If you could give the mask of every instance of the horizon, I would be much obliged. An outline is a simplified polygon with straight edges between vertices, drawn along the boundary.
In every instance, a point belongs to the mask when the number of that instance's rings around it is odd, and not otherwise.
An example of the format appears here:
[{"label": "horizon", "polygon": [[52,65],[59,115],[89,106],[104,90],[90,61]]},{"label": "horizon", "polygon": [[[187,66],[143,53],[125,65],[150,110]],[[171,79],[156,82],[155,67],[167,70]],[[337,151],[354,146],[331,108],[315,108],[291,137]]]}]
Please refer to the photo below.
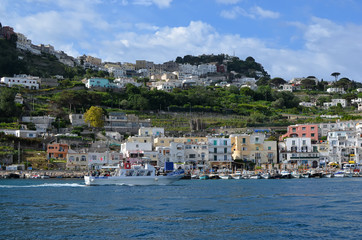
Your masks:
[{"label": "horizon", "polygon": [[64,0],[53,1],[35,0],[3,0],[0,8],[1,24],[13,27],[15,32],[22,33],[35,44],[51,44],[57,50],[61,50],[71,56],[76,57],[84,54],[100,58],[105,62],[134,62],[138,60],[152,61],[157,64],[174,60],[179,56],[191,55],[195,56],[225,54],[238,57],[243,60],[250,56],[260,63],[272,78],[281,77],[286,80],[298,77],[316,76],[319,80],[334,81],[333,72],[341,73],[340,78],[345,77],[361,83],[360,73],[362,45],[356,43],[362,33],[362,22],[359,14],[362,9],[362,3],[355,0],[344,1],[340,0],[323,1],[303,0],[288,1],[282,0],[273,1],[261,0],[256,1],[244,0],[182,0],[124,0],[120,1]]}]

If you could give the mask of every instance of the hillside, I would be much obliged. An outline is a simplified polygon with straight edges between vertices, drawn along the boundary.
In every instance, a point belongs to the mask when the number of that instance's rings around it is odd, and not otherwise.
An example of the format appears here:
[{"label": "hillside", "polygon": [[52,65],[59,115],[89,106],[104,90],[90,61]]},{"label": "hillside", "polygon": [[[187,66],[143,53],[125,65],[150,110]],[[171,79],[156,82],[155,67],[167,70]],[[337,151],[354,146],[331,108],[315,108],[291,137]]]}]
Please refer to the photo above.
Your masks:
[{"label": "hillside", "polygon": [[29,52],[24,52],[17,49],[15,43],[13,42],[2,39],[0,39],[0,76],[12,76],[15,74],[27,74],[35,76],[43,77],[47,77],[55,75],[64,75],[66,69],[65,65],[59,62],[56,57],[48,54],[36,55],[32,54]]}]

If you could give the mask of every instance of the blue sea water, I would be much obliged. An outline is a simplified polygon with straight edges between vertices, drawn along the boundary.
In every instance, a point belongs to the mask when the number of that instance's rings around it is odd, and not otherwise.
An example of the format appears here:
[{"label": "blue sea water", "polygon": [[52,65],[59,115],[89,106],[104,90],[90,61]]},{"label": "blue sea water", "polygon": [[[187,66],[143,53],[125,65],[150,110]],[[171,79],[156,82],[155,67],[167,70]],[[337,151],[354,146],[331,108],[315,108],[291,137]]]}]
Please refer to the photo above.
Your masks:
[{"label": "blue sea water", "polygon": [[35,179],[24,180],[20,179],[11,180],[5,179],[0,180],[0,239],[7,239],[362,239],[362,178],[336,178],[332,179],[251,180],[183,180],[169,186],[85,186],[82,180],[49,179],[45,180]]}]

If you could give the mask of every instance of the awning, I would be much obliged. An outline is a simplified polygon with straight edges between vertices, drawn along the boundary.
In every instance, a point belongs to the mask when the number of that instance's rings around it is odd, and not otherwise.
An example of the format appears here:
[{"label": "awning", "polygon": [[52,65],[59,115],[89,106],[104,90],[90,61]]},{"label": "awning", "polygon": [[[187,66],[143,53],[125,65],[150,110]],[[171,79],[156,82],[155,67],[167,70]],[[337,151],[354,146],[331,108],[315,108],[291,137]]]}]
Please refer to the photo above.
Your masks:
[{"label": "awning", "polygon": [[349,161],[350,164],[355,164],[355,161]]}]

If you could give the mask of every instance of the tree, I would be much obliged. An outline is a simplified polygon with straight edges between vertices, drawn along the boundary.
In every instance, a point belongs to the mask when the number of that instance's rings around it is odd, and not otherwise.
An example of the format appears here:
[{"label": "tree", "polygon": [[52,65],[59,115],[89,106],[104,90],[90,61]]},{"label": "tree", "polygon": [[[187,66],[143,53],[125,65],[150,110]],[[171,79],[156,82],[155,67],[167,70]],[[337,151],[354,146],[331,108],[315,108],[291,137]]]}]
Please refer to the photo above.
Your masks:
[{"label": "tree", "polygon": [[335,77],[335,81],[339,80],[338,79],[338,76],[341,74],[338,72],[334,72],[330,75]]},{"label": "tree", "polygon": [[277,77],[274,78],[270,80],[269,79],[269,83],[273,86],[278,87],[281,85],[286,83],[286,82],[283,78]]},{"label": "tree", "polygon": [[316,87],[316,81],[314,79],[306,78],[307,79],[303,79],[301,82],[301,84],[304,88],[309,90],[317,88]]},{"label": "tree", "polygon": [[89,108],[84,115],[84,119],[86,123],[91,124],[89,125],[96,128],[100,128],[104,126],[104,116],[103,109],[99,107],[95,106],[93,106]]}]

